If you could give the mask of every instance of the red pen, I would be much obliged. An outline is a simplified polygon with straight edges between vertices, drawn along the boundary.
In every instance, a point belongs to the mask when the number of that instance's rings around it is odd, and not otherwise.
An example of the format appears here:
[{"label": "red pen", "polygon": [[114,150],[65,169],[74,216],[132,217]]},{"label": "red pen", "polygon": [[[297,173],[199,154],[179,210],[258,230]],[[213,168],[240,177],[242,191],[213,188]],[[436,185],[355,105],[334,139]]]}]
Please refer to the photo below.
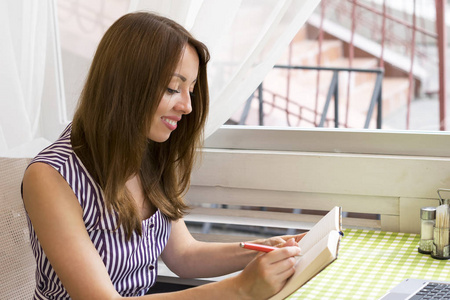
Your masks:
[{"label": "red pen", "polygon": [[276,249],[278,249],[279,248],[265,245],[251,243],[247,243],[241,242],[240,245],[240,247],[251,250],[254,250],[264,252],[270,252]]}]

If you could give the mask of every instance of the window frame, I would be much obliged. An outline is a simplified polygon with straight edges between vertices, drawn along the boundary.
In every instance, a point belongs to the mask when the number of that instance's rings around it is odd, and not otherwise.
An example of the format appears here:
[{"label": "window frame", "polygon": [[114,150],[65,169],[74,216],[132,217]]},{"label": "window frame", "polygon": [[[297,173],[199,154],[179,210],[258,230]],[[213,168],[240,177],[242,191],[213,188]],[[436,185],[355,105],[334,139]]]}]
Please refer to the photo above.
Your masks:
[{"label": "window frame", "polygon": [[205,140],[204,148],[215,148],[238,149],[295,151],[310,152],[342,153],[388,155],[422,156],[431,157],[450,157],[450,133],[445,131],[403,131],[364,129],[316,128],[303,128],[256,126],[234,125],[224,125]]}]

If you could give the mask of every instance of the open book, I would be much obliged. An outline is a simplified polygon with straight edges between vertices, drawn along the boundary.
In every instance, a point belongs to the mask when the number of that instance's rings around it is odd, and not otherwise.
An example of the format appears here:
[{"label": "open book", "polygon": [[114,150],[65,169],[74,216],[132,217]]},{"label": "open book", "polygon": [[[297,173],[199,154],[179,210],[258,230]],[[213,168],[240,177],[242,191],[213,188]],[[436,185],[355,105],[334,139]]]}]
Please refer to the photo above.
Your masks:
[{"label": "open book", "polygon": [[295,272],[285,285],[282,290],[269,299],[274,300],[283,299],[289,296],[331,263],[337,258],[340,239],[341,235],[342,217],[341,207],[335,207],[328,213],[303,237],[299,243],[302,255],[298,257],[295,267]]}]

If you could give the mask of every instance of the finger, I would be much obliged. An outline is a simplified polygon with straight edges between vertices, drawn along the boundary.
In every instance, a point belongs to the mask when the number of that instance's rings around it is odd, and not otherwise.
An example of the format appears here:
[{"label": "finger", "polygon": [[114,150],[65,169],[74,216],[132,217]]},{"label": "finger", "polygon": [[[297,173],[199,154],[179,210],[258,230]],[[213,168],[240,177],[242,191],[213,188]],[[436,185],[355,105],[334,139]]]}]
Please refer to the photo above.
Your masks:
[{"label": "finger", "polygon": [[297,242],[296,241],[294,238],[291,238],[287,240],[283,246],[283,247],[292,246],[298,246]]},{"label": "finger", "polygon": [[304,233],[293,235],[286,235],[280,236],[281,239],[285,241],[286,241],[293,238],[294,239],[298,242],[299,241],[306,235],[306,232]]},{"label": "finger", "polygon": [[271,263],[262,259],[258,263],[262,268],[260,269],[261,273],[262,279],[267,282],[271,282],[271,285],[283,282],[290,276],[295,272],[294,267],[295,263],[294,262],[295,260],[292,256],[287,258]]},{"label": "finger", "polygon": [[286,240],[281,237],[274,237],[270,239],[269,238],[270,243],[275,246],[277,247],[284,244]]},{"label": "finger", "polygon": [[295,241],[298,242],[308,233],[306,232],[301,234],[300,234],[295,237]]},{"label": "finger", "polygon": [[280,247],[295,246],[298,246],[298,244],[295,237],[292,237],[284,241],[285,242],[276,246]]},{"label": "finger", "polygon": [[288,241],[292,239],[295,241],[295,235],[287,235],[283,236],[275,237],[272,239],[277,242],[274,246],[279,247],[283,247],[286,243]]},{"label": "finger", "polygon": [[272,278],[277,281],[284,281],[286,280],[295,273],[295,266],[296,260],[294,257],[290,257],[285,259],[271,265],[272,271]]},{"label": "finger", "polygon": [[278,236],[274,237],[273,237],[265,239],[260,239],[252,241],[251,242],[253,243],[265,245],[274,246],[281,244],[282,244],[286,241],[285,240]]},{"label": "finger", "polygon": [[295,246],[288,246],[290,247],[285,247],[277,249],[265,254],[263,258],[265,260],[270,264],[275,264],[279,262],[290,258],[294,258],[295,260],[295,256],[299,256],[301,254],[301,250],[299,247]]},{"label": "finger", "polygon": [[296,261],[295,260],[294,258],[290,258],[290,259],[285,261],[285,265],[284,266],[279,268],[278,271],[278,273],[274,276],[276,276],[278,280],[282,280],[284,281],[290,278],[295,272],[295,264],[292,260]]}]

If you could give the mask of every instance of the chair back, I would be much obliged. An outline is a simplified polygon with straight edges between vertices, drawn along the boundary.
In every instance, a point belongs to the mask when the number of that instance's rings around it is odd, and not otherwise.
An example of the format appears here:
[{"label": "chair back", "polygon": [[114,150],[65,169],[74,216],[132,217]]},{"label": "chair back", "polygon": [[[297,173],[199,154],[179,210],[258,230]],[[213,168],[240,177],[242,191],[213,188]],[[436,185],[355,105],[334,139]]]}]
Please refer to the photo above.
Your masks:
[{"label": "chair back", "polygon": [[35,284],[35,271],[36,265],[30,244],[29,231],[24,207],[21,196],[21,183],[24,172],[31,159],[27,158],[6,158],[0,157],[0,264],[1,268],[0,275],[0,299],[31,299],[34,292]]}]

